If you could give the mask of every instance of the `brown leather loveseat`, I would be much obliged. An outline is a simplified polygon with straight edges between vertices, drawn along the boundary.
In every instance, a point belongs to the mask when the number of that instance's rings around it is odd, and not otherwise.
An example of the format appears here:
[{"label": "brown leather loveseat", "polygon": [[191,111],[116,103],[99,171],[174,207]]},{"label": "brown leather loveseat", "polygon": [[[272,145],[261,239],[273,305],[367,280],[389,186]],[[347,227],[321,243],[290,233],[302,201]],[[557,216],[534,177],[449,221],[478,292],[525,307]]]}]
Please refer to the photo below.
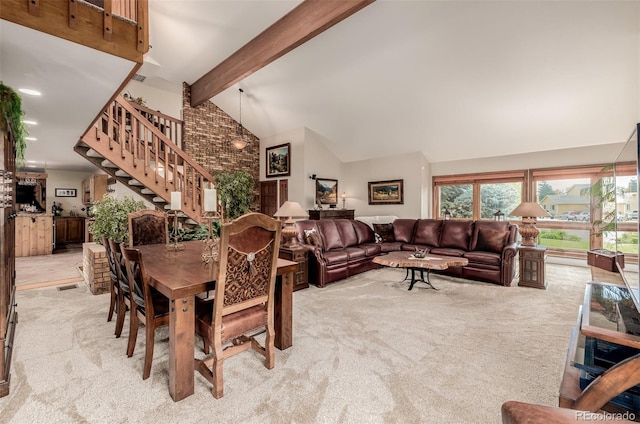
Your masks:
[{"label": "brown leather loveseat", "polygon": [[505,221],[478,221],[419,219],[397,219],[391,224],[376,226],[376,233],[368,225],[356,220],[339,219],[327,220],[303,220],[296,223],[298,230],[298,239],[309,251],[309,280],[321,287],[330,283],[380,266],[371,261],[376,256],[392,251],[426,249],[429,253],[446,256],[459,256],[468,259],[469,263],[466,267],[453,267],[439,272],[458,277],[494,283],[509,286],[514,276],[516,247],[517,226]]}]

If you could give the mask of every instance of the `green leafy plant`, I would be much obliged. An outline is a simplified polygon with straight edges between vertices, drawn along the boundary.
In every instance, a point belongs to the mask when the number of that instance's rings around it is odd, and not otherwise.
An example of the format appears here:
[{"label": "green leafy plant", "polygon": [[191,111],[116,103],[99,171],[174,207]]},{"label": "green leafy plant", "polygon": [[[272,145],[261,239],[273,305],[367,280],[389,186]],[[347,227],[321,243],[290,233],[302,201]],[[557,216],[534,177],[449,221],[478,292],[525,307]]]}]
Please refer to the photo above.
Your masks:
[{"label": "green leafy plant", "polygon": [[602,218],[593,220],[592,225],[593,234],[599,237],[605,232],[615,231],[618,213],[617,212],[616,198],[619,193],[616,187],[615,178],[613,174],[613,164],[609,164],[604,166],[601,170],[605,175],[592,184],[589,188],[584,190],[581,194],[586,195],[590,195],[592,205],[602,210]]},{"label": "green leafy plant", "polygon": [[[204,224],[198,224],[191,228],[187,228],[183,227],[177,229],[177,241],[205,240],[208,236],[208,226]],[[219,232],[220,224],[217,220],[212,223],[213,235],[218,236]],[[174,236],[173,228],[170,226],[170,241],[173,242],[175,237]]]},{"label": "green leafy plant", "polygon": [[16,158],[18,166],[24,166],[24,156],[26,148],[26,137],[28,134],[26,127],[23,121],[24,112],[22,109],[21,98],[13,89],[3,84],[0,80],[0,130],[6,133],[10,132],[16,144]]},{"label": "green leafy plant", "polygon": [[254,181],[250,174],[245,171],[224,171],[216,174],[216,186],[219,198],[225,210],[225,218],[234,219],[243,215],[249,212],[251,203],[254,185]]},{"label": "green leafy plant", "polygon": [[92,209],[95,220],[91,227],[91,232],[95,241],[101,244],[103,236],[118,242],[128,242],[128,214],[146,208],[144,201],[137,201],[129,197],[120,200],[116,199],[109,195],[105,195],[102,200],[95,202]]}]

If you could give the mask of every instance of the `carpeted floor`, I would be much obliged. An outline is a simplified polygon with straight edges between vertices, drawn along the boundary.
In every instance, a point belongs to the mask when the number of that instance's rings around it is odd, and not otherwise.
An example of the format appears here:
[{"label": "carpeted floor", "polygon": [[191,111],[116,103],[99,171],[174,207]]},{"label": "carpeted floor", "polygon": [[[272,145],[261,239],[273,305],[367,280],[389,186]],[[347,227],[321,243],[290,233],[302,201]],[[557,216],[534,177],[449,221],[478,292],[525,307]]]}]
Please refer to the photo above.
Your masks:
[{"label": "carpeted floor", "polygon": [[167,330],[157,331],[152,376],[144,382],[141,378],[144,346],[142,332],[132,359],[125,356],[128,327],[119,340],[113,336],[114,322],[106,322],[108,295],[92,296],[82,283],[78,289],[59,291],[52,287],[21,291],[17,295],[19,317],[13,362],[10,395],[0,400],[0,421],[15,423],[200,423],[205,422],[238,423],[500,423],[500,404],[511,399],[555,406],[571,328],[575,323],[586,280],[590,280],[589,268],[547,264],[548,290],[499,286],[444,277],[431,278],[440,291],[431,290],[419,284],[409,293],[406,283],[399,283],[405,272],[394,268],[371,271],[321,289],[314,287],[294,293],[294,347],[284,351],[276,350],[276,367],[268,371],[253,351],[229,359],[224,365],[225,395],[218,401],[211,396],[209,384],[196,372],[195,394],[175,404],[167,391]]}]

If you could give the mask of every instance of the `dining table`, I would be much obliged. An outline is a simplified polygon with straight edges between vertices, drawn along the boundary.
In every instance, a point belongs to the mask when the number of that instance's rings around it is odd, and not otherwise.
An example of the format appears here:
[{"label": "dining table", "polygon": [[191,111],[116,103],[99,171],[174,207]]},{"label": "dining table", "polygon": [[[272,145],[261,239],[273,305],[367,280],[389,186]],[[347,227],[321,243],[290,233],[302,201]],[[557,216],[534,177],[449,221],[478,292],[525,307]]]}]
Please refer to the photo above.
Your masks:
[{"label": "dining table", "polygon": [[[212,261],[205,263],[201,256],[205,245],[203,241],[188,241],[182,243],[182,250],[177,250],[173,244],[152,244],[135,246],[141,253],[149,284],[169,299],[170,303],[169,334],[169,391],[172,398],[176,402],[194,394],[195,321],[195,295],[215,289],[215,280],[218,274],[218,262]],[[278,259],[274,306],[275,346],[282,351],[293,345],[292,321],[294,274],[298,267],[298,263],[283,259]]]}]

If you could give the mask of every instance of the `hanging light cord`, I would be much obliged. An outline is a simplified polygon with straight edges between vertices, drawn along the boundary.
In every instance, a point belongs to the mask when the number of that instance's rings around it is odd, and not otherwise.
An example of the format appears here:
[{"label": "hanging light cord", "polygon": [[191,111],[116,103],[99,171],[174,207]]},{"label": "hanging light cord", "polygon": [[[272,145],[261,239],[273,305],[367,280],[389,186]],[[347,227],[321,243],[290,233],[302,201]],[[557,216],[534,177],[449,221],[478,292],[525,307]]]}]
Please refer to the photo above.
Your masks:
[{"label": "hanging light cord", "polygon": [[239,115],[239,126],[240,124],[239,132],[241,137],[243,137],[242,117],[242,97],[243,89],[241,88],[239,88],[239,93],[240,99],[239,106],[240,104],[239,110],[240,114]]}]

